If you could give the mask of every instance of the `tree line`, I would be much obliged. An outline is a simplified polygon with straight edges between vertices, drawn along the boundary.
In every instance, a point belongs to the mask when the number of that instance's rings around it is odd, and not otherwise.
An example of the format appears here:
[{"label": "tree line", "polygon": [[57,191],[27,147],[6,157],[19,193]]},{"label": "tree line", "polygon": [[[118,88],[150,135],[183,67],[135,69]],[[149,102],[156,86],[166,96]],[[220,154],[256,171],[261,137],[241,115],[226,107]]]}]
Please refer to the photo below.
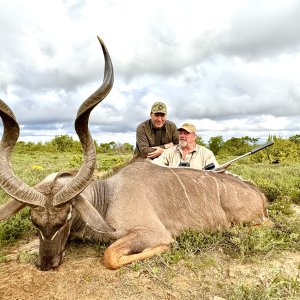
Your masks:
[{"label": "tree line", "polygon": [[[21,152],[25,151],[28,152],[32,151],[51,152],[65,152],[82,153],[82,147],[80,141],[73,140],[72,136],[66,135],[60,135],[55,137],[50,141],[44,143],[40,142],[36,143],[30,142],[18,141],[16,147],[16,151]],[[134,146],[129,143],[117,143],[113,141],[108,143],[98,143],[94,140],[95,147],[97,153],[122,154],[129,154],[133,152]]]},{"label": "tree line", "polygon": [[[276,137],[276,135],[268,137],[268,141],[273,140],[275,144],[266,149],[255,154],[253,160],[257,162],[269,161],[274,163],[279,162],[300,162],[300,135],[299,134],[286,138]],[[202,137],[198,135],[197,144],[202,145],[210,149],[219,158],[243,155],[260,144],[259,139],[246,136],[238,138],[233,137],[225,141],[221,135],[212,137],[205,143]],[[16,151],[21,152],[25,151],[28,152],[34,151],[49,152],[65,152],[82,153],[82,148],[80,142],[74,140],[70,135],[62,135],[58,136],[55,136],[51,141],[42,143],[42,142],[35,143],[19,141],[16,146]],[[134,150],[134,146],[129,143],[117,143],[113,141],[106,143],[98,143],[94,140],[97,153],[116,154],[132,154]]]}]

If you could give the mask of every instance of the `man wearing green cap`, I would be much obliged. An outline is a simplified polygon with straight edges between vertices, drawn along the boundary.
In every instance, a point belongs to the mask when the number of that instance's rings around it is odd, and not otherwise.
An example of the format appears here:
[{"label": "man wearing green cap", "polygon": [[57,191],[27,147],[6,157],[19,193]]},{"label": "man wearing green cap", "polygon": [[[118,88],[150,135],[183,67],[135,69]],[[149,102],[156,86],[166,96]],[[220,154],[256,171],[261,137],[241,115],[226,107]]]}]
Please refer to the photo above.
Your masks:
[{"label": "man wearing green cap", "polygon": [[217,168],[219,165],[212,151],[203,146],[196,144],[196,140],[197,136],[196,132],[196,128],[193,124],[189,123],[185,123],[180,127],[178,128],[179,136],[179,145],[176,145],[168,149],[159,157],[153,160],[152,163],[163,166],[176,167],[189,167],[199,169],[205,169],[203,168],[211,163],[213,163]]},{"label": "man wearing green cap", "polygon": [[171,121],[167,120],[167,108],[164,102],[155,102],[152,106],[150,114],[150,119],[147,120],[138,125],[136,131],[136,147],[134,155],[135,159],[139,157],[151,159],[158,157],[167,149],[175,145],[179,142],[178,134],[176,125]]}]

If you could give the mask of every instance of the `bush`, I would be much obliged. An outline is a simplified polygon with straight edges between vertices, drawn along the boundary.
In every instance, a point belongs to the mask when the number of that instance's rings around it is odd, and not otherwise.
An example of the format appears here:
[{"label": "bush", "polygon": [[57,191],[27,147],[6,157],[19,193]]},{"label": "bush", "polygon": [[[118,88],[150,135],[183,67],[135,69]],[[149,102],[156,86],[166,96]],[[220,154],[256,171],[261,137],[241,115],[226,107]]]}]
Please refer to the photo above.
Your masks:
[{"label": "bush", "polygon": [[251,157],[251,161],[256,162],[263,163],[261,162],[278,163],[284,163],[288,162],[290,163],[295,162],[299,162],[300,160],[300,147],[294,142],[290,140],[279,138],[278,138],[274,140],[274,144],[271,146],[257,153]]},{"label": "bush", "polygon": [[31,222],[28,217],[29,215],[29,209],[27,208],[22,211],[15,216],[7,220],[1,222],[0,229],[0,245],[4,245],[15,241],[30,235],[35,232],[35,230]]},{"label": "bush", "polygon": [[208,144],[208,148],[216,155],[218,154],[220,150],[223,146],[224,145],[224,141],[222,136],[218,136],[214,137],[211,137],[209,140]]},{"label": "bush", "polygon": [[221,156],[239,156],[244,154],[250,151],[256,143],[258,139],[245,136],[246,137],[238,138],[233,137],[224,143],[223,143],[218,153]]},{"label": "bush", "polygon": [[105,155],[101,154],[103,155],[97,156],[97,169],[100,171],[106,171],[110,170],[114,168],[117,168],[124,165],[128,160],[128,155],[117,155],[119,156],[114,155],[110,154],[112,155],[107,154]]}]

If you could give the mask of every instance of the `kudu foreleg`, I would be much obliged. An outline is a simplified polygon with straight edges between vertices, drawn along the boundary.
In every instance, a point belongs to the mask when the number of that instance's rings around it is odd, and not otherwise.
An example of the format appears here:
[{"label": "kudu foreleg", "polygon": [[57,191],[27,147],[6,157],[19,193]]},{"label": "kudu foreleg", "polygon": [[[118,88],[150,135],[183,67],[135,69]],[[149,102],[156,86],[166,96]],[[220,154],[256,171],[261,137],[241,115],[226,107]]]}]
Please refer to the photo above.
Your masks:
[{"label": "kudu foreleg", "polygon": [[110,269],[117,269],[127,264],[131,263],[135,261],[141,260],[152,257],[165,251],[169,249],[170,243],[166,242],[165,243],[153,240],[153,232],[148,232],[148,234],[143,233],[136,231],[131,231],[121,238],[112,244],[105,250],[104,255],[103,262],[106,267]]}]

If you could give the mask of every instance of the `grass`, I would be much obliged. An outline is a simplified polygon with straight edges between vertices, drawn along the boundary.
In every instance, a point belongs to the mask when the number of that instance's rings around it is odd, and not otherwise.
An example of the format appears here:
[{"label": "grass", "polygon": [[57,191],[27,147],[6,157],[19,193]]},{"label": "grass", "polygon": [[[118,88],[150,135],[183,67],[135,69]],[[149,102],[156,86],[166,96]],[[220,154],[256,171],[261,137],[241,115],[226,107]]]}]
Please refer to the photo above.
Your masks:
[{"label": "grass", "polygon": [[18,241],[19,239],[27,237],[33,234],[34,234],[35,230],[32,225],[31,221],[29,219],[29,209],[25,208],[15,216],[7,220],[2,221],[1,223],[0,230],[0,246],[3,246]]},{"label": "grass", "polygon": [[243,177],[245,179],[253,182],[261,188],[266,195],[269,201],[274,201],[287,196],[292,202],[296,204],[300,204],[300,163],[267,164],[258,164],[260,163],[248,164],[246,160],[246,163],[238,162],[232,165],[228,170]]},{"label": "grass", "polygon": [[300,295],[300,273],[298,270],[298,274],[294,276],[290,276],[281,271],[274,274],[263,279],[258,285],[254,286],[244,283],[242,283],[228,291],[228,300],[237,300],[241,299],[246,300],[258,300],[265,299],[263,300],[274,299],[299,299]]}]

